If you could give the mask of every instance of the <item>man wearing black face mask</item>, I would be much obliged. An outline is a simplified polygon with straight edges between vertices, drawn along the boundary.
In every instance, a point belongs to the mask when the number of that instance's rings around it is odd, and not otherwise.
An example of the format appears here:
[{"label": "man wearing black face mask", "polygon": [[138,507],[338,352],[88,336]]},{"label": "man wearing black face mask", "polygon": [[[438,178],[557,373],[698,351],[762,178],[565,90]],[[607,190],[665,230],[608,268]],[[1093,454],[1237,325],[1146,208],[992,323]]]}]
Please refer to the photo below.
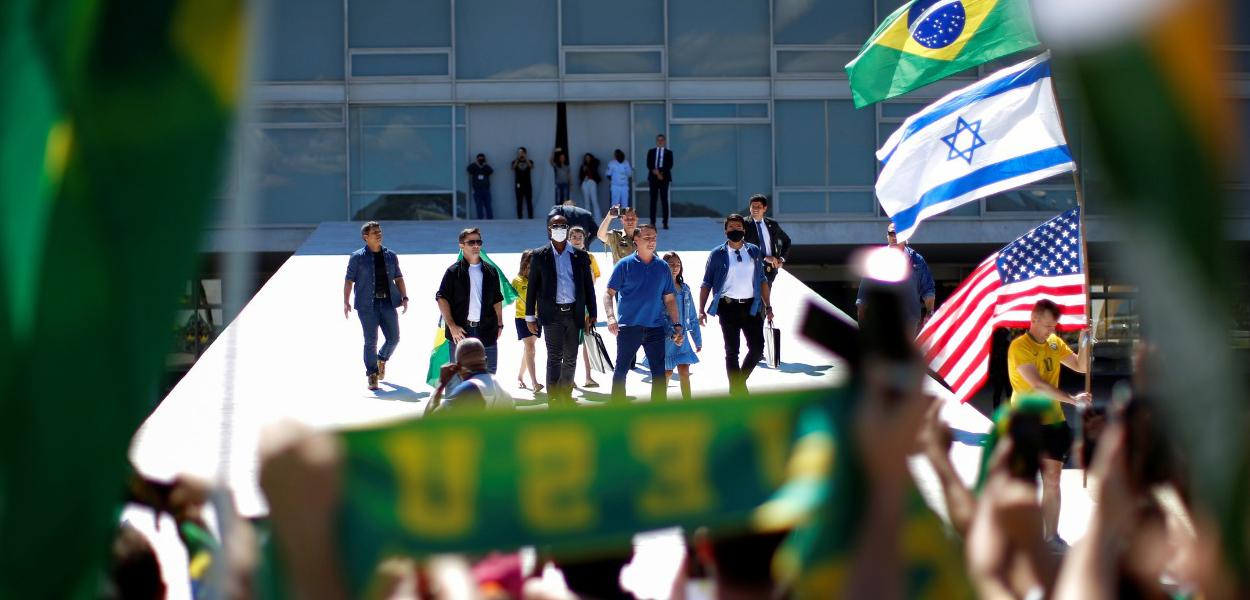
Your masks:
[{"label": "man wearing black face mask", "polygon": [[583,327],[590,328],[597,319],[597,308],[589,255],[568,243],[569,222],[564,215],[554,214],[548,218],[549,244],[533,251],[528,277],[529,285],[526,296],[525,317],[530,332],[536,335],[541,324],[547,350],[547,368],[546,381],[549,392],[549,406],[573,405],[572,392],[580,333]]},{"label": "man wearing black face mask", "polygon": [[[765,317],[772,322],[773,316],[770,300],[770,287],[764,272],[763,255],[758,246],[745,242],[745,218],[738,214],[730,214],[724,223],[727,242],[713,249],[707,260],[699,301],[700,325],[706,325],[708,313],[718,316],[726,350],[726,365],[731,395],[747,394],[745,382],[763,355],[763,326]],[[748,347],[746,355],[739,365],[740,335],[745,335]],[[714,295],[712,304],[705,313],[709,293]]]},{"label": "man wearing black face mask", "polygon": [[486,155],[478,153],[475,161],[466,168],[471,180],[471,188],[476,211],[476,219],[493,219],[492,199],[490,189],[490,178],[493,173],[493,169],[486,161]]}]

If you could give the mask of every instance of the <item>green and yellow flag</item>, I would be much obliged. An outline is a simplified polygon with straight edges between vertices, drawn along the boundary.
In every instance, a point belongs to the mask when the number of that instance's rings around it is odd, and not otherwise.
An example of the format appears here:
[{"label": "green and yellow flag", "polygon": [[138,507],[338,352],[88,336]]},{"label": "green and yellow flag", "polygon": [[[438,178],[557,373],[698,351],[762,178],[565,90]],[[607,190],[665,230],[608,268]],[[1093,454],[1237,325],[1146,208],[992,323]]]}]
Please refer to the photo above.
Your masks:
[{"label": "green and yellow flag", "polygon": [[130,437],[154,405],[177,303],[198,261],[200,235],[214,212],[212,200],[229,149],[228,136],[239,96],[246,24],[243,4],[236,0],[10,0],[0,4],[0,133],[0,411],[0,594],[0,598],[97,598],[98,578],[119,522]]},{"label": "green and yellow flag", "polygon": [[983,63],[1033,47],[1039,43],[1035,34],[1027,0],[914,0],[899,8],[880,25],[855,58],[846,67],[855,104],[857,108],[894,97]]}]

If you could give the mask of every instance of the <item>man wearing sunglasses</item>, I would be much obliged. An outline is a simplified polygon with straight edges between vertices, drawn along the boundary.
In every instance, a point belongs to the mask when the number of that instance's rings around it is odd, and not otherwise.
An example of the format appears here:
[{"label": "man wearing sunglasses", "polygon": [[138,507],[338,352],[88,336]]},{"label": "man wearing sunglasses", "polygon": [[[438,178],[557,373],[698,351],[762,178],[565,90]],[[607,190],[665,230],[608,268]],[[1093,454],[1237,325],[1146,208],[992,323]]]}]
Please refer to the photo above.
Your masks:
[{"label": "man wearing sunglasses", "polygon": [[549,394],[549,406],[573,405],[572,391],[579,343],[579,334],[585,329],[589,330],[597,320],[597,306],[589,255],[568,242],[570,223],[563,214],[554,214],[548,217],[549,243],[533,251],[528,277],[529,285],[526,295],[525,317],[530,333],[537,334],[541,325],[547,351],[546,383]]},{"label": "man wearing sunglasses", "polygon": [[[724,226],[727,242],[711,250],[706,264],[699,302],[700,324],[705,326],[708,314],[718,316],[724,340],[726,355],[725,362],[731,395],[745,395],[747,391],[745,382],[763,355],[764,340],[763,333],[764,317],[772,322],[773,316],[770,299],[770,286],[765,275],[763,255],[758,246],[745,242],[745,218],[736,212],[725,219]],[[745,335],[747,342],[747,354],[739,365],[740,335]],[[713,301],[705,312],[709,295],[713,295]]]},{"label": "man wearing sunglasses", "polygon": [[459,244],[462,257],[446,269],[435,298],[445,323],[445,335],[451,342],[451,352],[454,357],[456,345],[467,338],[477,338],[485,349],[488,370],[492,375],[496,373],[498,352],[497,341],[503,327],[502,310],[502,297],[498,282],[500,276],[490,265],[481,260],[483,241],[479,228],[467,228],[459,233]]},{"label": "man wearing sunglasses", "polygon": [[[346,319],[354,306],[358,314],[364,334],[364,359],[369,390],[377,390],[379,380],[385,376],[385,366],[397,346],[399,339],[399,325],[397,308],[402,306],[404,313],[409,308],[405,285],[396,253],[382,246],[382,227],[377,221],[369,221],[362,226],[361,233],[365,246],[350,255],[343,291],[343,311]],[[386,338],[380,351],[377,347],[379,327]]]}]

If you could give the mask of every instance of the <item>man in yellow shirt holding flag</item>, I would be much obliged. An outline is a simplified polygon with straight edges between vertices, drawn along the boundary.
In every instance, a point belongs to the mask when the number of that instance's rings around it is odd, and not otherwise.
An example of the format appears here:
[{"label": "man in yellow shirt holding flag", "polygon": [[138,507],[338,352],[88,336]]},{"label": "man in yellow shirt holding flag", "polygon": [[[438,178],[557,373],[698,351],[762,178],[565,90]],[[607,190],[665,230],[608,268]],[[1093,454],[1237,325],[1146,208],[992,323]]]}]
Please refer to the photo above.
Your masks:
[{"label": "man in yellow shirt holding flag", "polygon": [[1091,402],[1089,393],[1070,395],[1058,388],[1060,364],[1080,373],[1086,373],[1089,363],[1089,346],[1086,332],[1082,331],[1079,353],[1075,353],[1055,332],[1061,315],[1061,308],[1051,300],[1041,299],[1033,306],[1029,329],[1011,343],[1008,350],[1008,373],[1013,392],[1011,399],[1013,406],[1025,395],[1042,395],[1051,398],[1051,408],[1042,415],[1043,430],[1041,459],[1043,535],[1053,545],[1061,547],[1067,546],[1058,536],[1057,527],[1061,501],[1060,494],[1060,479],[1063,467],[1073,440],[1073,433],[1065,418],[1061,403],[1080,405]]}]

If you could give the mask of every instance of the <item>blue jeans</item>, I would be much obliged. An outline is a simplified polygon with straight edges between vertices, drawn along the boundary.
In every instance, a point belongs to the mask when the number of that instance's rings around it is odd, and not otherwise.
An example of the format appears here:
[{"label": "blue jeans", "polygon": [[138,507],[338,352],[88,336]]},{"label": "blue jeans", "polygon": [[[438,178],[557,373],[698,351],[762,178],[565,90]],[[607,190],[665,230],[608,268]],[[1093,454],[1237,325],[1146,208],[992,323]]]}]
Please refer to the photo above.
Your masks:
[{"label": "blue jeans", "polygon": [[[488,346],[483,342],[487,360],[487,366],[488,370],[492,375],[496,374],[498,349],[496,343]],[[477,327],[464,327],[466,337],[471,337],[479,340],[483,339],[479,335]],[[452,360],[455,361],[456,342],[450,341],[450,352]]]},{"label": "blue jeans", "polygon": [[556,183],[555,198],[555,204],[560,204],[565,200],[571,198],[570,191],[570,183]]},{"label": "blue jeans", "polygon": [[664,371],[665,359],[665,340],[667,336],[664,327],[621,326],[618,331],[617,340],[617,354],[612,389],[612,400],[622,402],[625,398],[625,386],[626,376],[639,348],[642,347],[651,368],[652,387],[651,402],[665,401],[667,384]]},{"label": "blue jeans", "polygon": [[493,215],[491,193],[489,188],[474,188],[472,191],[473,198],[476,208],[476,219],[493,219]]},{"label": "blue jeans", "polygon": [[[391,305],[391,298],[374,298],[371,303],[367,303],[357,311],[362,326],[364,337],[364,346],[363,357],[366,369],[366,375],[372,375],[378,371],[377,360],[389,360],[399,342],[400,336],[397,309]],[[379,326],[386,339],[380,351],[377,349],[378,333]]]}]

